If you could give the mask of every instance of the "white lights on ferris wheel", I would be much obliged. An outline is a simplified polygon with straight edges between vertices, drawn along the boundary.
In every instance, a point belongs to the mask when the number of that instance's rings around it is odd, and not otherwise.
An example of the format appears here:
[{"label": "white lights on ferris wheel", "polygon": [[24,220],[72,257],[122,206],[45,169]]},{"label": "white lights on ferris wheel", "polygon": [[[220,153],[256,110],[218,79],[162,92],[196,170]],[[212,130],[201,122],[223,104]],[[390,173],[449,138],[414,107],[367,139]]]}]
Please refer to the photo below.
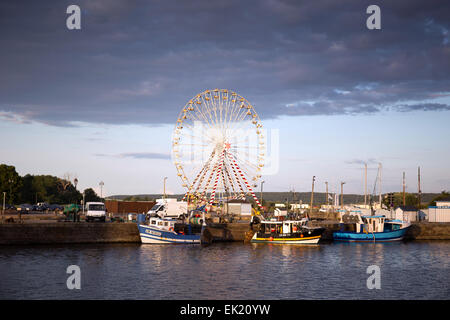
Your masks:
[{"label": "white lights on ferris wheel", "polygon": [[[262,125],[254,108],[246,99],[234,92],[224,89],[205,90],[189,100],[180,113],[173,133],[172,144],[172,155],[178,176],[186,190],[186,196],[190,196],[206,201],[212,204],[215,198],[216,192],[223,192],[231,198],[243,198],[247,195],[251,195],[259,206],[261,206],[253,191],[252,187],[261,177],[261,171],[264,166],[265,154],[265,144]],[[209,194],[209,200],[205,199]]]}]

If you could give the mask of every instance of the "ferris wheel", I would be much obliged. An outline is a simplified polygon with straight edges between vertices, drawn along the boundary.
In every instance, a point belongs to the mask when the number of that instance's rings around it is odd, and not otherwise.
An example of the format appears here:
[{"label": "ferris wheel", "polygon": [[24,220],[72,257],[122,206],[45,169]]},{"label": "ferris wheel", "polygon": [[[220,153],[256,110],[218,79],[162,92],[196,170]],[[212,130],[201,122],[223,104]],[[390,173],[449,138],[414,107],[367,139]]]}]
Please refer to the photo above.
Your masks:
[{"label": "ferris wheel", "polygon": [[262,207],[253,190],[261,176],[264,165],[266,145],[261,122],[254,108],[246,99],[234,92],[226,89],[216,89],[205,91],[193,97],[184,107],[180,113],[173,133],[172,150],[172,157],[179,177],[186,192],[184,199],[191,197],[212,205],[218,193],[229,199],[244,199],[248,195],[252,196],[258,206]]}]

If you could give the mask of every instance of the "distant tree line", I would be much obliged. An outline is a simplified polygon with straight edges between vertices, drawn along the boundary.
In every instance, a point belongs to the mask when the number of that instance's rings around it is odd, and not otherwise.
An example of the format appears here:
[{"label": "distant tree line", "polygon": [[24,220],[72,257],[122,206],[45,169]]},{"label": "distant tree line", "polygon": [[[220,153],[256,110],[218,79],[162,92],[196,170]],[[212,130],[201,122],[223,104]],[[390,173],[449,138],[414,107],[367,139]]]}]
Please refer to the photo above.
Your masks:
[{"label": "distant tree line", "polygon": [[[16,172],[15,167],[4,164],[0,164],[0,187],[1,203],[3,200],[3,192],[6,192],[6,203],[13,204],[45,202],[53,204],[57,204],[80,203],[83,198],[83,194],[74,186],[73,182],[67,179],[49,175],[32,175],[28,174],[22,177]],[[102,200],[91,187],[84,190],[86,202],[93,201],[100,201]]]},{"label": "distant tree line", "polygon": [[133,196],[127,196],[121,199],[124,201],[154,201],[154,198],[150,196],[137,196],[131,195]]},{"label": "distant tree line", "polygon": [[[405,193],[405,204],[403,201],[403,194],[402,192],[398,192],[393,194],[392,204],[394,208],[405,205],[406,206],[411,206],[418,207],[418,198],[417,194],[409,193]],[[383,204],[387,206],[389,209],[390,205],[390,200],[388,196],[386,195],[385,194],[382,200]]]},{"label": "distant tree line", "polygon": [[432,200],[429,204],[431,206],[436,206],[436,201],[449,201],[450,199],[450,192],[444,190],[444,191],[440,192],[442,193],[440,194],[434,198]]}]

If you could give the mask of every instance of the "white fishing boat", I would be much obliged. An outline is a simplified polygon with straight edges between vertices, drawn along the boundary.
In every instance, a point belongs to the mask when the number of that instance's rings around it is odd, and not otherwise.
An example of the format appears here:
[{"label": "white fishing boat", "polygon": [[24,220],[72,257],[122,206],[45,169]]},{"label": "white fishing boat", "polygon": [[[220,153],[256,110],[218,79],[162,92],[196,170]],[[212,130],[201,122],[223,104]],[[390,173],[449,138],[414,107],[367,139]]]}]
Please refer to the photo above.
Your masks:
[{"label": "white fishing boat", "polygon": [[300,220],[282,220],[272,219],[268,220],[262,219],[258,219],[260,223],[259,231],[254,234],[251,240],[252,243],[268,243],[291,244],[317,244],[326,228],[316,227],[310,227],[307,225],[308,219],[304,218]]},{"label": "white fishing boat", "polygon": [[[143,244],[200,244],[202,233],[206,225],[203,214],[203,219],[196,217],[191,217],[187,223],[183,220],[179,220],[171,218],[163,218],[156,216],[151,217],[144,223],[138,225],[141,241]],[[198,223],[190,223],[189,221],[194,221]]]}]

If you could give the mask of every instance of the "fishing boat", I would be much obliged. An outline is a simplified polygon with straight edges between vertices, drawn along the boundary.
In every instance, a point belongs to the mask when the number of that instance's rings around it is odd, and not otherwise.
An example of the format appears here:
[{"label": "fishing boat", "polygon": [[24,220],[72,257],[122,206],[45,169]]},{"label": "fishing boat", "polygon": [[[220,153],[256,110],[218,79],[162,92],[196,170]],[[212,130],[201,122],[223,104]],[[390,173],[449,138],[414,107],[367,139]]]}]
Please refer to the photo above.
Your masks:
[{"label": "fishing boat", "polygon": [[398,241],[403,239],[407,231],[410,226],[409,222],[396,219],[389,219],[384,215],[363,215],[357,211],[351,211],[341,216],[340,226],[340,230],[333,233],[333,241],[356,242],[383,242]]},{"label": "fishing boat", "polygon": [[267,220],[261,219],[259,230],[253,236],[251,240],[252,243],[267,243],[290,244],[317,244],[326,228],[313,228],[307,226],[308,219],[304,218],[300,220],[288,220],[280,221],[275,219]]},{"label": "fishing boat", "polygon": [[183,220],[177,220],[177,219],[155,216],[151,217],[144,223],[138,225],[141,242],[145,244],[201,244],[202,234],[206,226],[204,215],[203,219],[191,216],[187,223]]}]

